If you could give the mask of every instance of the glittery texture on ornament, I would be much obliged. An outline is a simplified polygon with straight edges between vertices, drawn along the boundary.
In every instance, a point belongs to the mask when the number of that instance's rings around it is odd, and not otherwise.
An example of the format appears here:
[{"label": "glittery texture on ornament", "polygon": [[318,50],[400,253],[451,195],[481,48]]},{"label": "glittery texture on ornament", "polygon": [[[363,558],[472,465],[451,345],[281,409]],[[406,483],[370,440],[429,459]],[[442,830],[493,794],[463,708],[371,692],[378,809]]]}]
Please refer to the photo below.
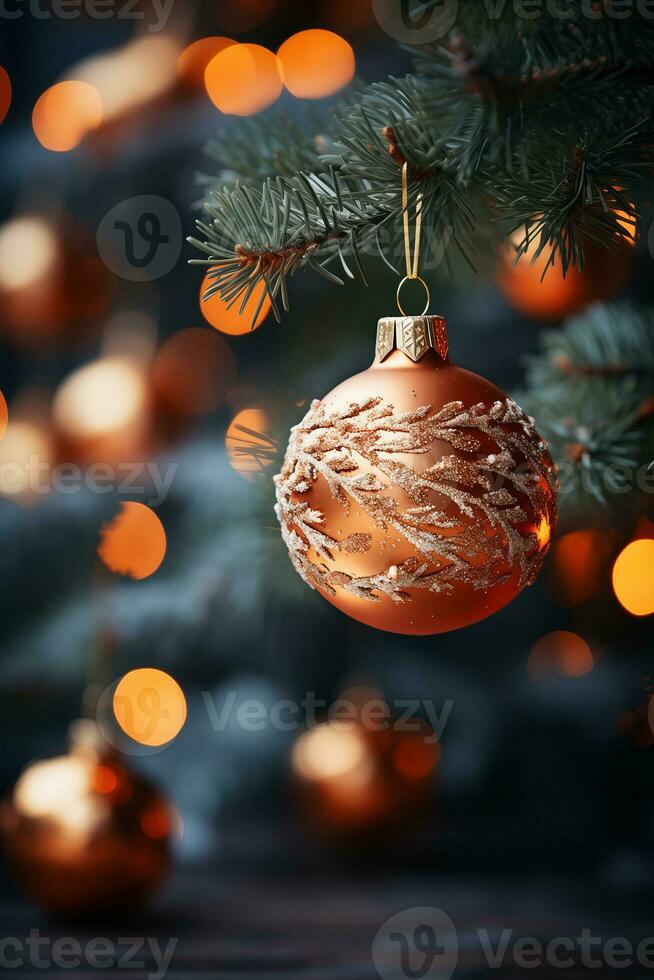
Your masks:
[{"label": "glittery texture on ornament", "polygon": [[379,628],[405,633],[435,633],[470,624],[496,611],[536,578],[546,553],[555,521],[556,474],[549,455],[532,422],[509,397],[482,378],[454,366],[430,348],[416,361],[399,348],[382,354],[377,346],[378,363],[313,404],[304,419],[293,428],[281,473],[276,478],[277,514],[294,567],[306,582],[348,615]]}]

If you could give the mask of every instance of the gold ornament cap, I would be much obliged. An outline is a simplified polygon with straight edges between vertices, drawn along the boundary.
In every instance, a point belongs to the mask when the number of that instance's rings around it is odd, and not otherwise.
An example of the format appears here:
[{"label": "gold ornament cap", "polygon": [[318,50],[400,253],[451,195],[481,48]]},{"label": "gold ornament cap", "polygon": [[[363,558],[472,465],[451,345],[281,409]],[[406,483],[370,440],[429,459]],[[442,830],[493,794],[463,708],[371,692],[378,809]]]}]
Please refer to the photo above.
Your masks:
[{"label": "gold ornament cap", "polygon": [[400,350],[414,362],[419,361],[429,350],[433,350],[443,361],[448,359],[448,339],[445,318],[435,315],[420,315],[418,316],[397,316],[381,318],[378,322],[375,350],[377,362],[381,363],[394,350]]}]

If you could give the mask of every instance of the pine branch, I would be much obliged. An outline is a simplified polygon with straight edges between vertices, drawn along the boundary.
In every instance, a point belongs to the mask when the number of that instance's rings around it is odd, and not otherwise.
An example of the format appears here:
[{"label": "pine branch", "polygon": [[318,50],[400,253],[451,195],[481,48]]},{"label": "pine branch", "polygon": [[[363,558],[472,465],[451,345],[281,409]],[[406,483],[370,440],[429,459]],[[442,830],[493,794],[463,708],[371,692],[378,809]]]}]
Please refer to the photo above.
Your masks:
[{"label": "pine branch", "polygon": [[218,292],[231,305],[240,300],[241,312],[257,285],[265,281],[276,318],[280,318],[278,296],[284,309],[288,309],[287,278],[308,266],[338,285],[343,281],[327,267],[337,257],[346,275],[353,276],[343,253],[345,249],[357,255],[360,244],[368,247],[371,240],[376,241],[376,230],[386,217],[386,213],[360,193],[361,189],[331,169],[330,174],[324,176],[300,174],[290,180],[268,179],[260,189],[239,185],[211,193],[211,202],[205,205],[211,222],[198,221],[196,225],[206,240],[189,239],[195,246],[207,254],[209,258],[190,260],[195,264],[209,265],[212,285],[205,294],[206,299]]},{"label": "pine branch", "polygon": [[545,250],[549,257],[548,265],[558,257],[565,275],[571,264],[583,268],[585,242],[591,242],[610,250],[632,241],[639,214],[633,195],[625,191],[625,187],[633,188],[651,169],[651,148],[654,135],[647,123],[609,137],[600,129],[580,135],[555,129],[549,133],[547,161],[544,166],[541,140],[530,141],[526,150],[526,175],[509,175],[498,185],[497,192],[503,216],[512,230],[526,228],[525,236],[518,249],[519,254],[525,253],[535,238],[539,243],[533,254],[534,260]]},{"label": "pine branch", "polygon": [[320,172],[322,168],[322,157],[334,150],[334,123],[336,110],[344,111],[351,99],[341,100],[336,107],[321,111],[314,107],[302,109],[292,116],[285,108],[275,107],[268,112],[227,125],[205,148],[205,153],[215,172],[196,174],[196,182],[206,193],[237,182],[258,188],[267,178],[278,176],[291,178],[298,172]]},{"label": "pine branch", "polygon": [[583,267],[585,243],[611,249],[626,239],[638,216],[635,200],[654,163],[654,134],[647,120],[654,91],[654,26],[644,25],[631,59],[626,41],[641,29],[634,24],[586,24],[577,13],[565,30],[558,21],[548,41],[542,24],[528,28],[508,13],[493,28],[492,43],[479,41],[482,4],[461,3],[460,18],[472,27],[470,42],[452,34],[442,45],[427,46],[418,54],[418,75],[369,86],[347,111],[336,113],[318,144],[307,121],[288,127],[277,116],[251,122],[239,137],[225,137],[211,149],[221,169],[215,180],[224,185],[235,169],[245,177],[234,186],[212,188],[206,207],[209,217],[197,223],[202,237],[191,241],[209,257],[198,261],[212,268],[213,287],[229,302],[244,303],[262,281],[266,282],[276,316],[288,305],[287,278],[308,266],[334,282],[343,281],[331,268],[335,261],[346,276],[362,272],[361,252],[377,251],[393,270],[402,263],[400,166],[408,162],[411,210],[422,194],[424,241],[432,246],[431,266],[462,256],[473,268],[513,229],[526,227],[519,258],[536,235],[536,256],[545,251],[549,265],[558,259],[565,273],[571,265]]},{"label": "pine branch", "polygon": [[[582,3],[578,0],[557,0],[556,5],[544,4],[534,8],[503,1],[457,0],[455,21],[451,26],[450,37],[462,34],[478,46],[487,42],[493,46],[519,41],[535,68],[549,67],[553,62],[567,63],[604,58],[615,64],[651,65],[651,53],[654,40],[654,20],[647,10],[641,12],[639,4],[630,4],[626,16],[616,16],[601,2]],[[425,0],[424,8],[434,7],[438,0]]]},{"label": "pine branch", "polygon": [[580,317],[570,321],[564,330],[545,331],[541,337],[542,355],[528,360],[528,381],[534,388],[563,382],[580,377],[617,378],[631,375],[637,378],[643,376],[643,398],[654,393],[650,388],[654,374],[654,313],[626,306],[595,306]]},{"label": "pine branch", "polygon": [[627,305],[612,307],[598,306],[571,322],[562,330],[544,332],[541,342],[542,353],[528,361],[528,389],[519,398],[524,407],[535,417],[538,428],[549,443],[555,460],[567,478],[567,489],[575,492],[561,495],[562,510],[582,509],[587,501],[608,508],[617,503],[624,508],[625,493],[616,488],[616,472],[631,472],[629,489],[632,500],[639,495],[638,476],[654,465],[654,311],[639,312]]}]

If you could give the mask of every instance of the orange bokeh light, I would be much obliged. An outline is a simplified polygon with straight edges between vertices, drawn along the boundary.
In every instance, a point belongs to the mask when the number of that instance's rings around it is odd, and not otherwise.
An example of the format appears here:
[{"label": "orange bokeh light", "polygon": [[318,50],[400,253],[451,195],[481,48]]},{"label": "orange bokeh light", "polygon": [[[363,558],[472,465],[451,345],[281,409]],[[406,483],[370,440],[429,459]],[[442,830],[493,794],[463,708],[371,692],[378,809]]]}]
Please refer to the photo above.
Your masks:
[{"label": "orange bokeh light", "polygon": [[236,379],[236,362],[232,350],[224,339],[208,328],[186,328],[174,334],[165,341],[156,357],[153,370],[155,385],[165,401],[184,414],[195,415],[211,412],[223,402]]},{"label": "orange bokeh light", "polygon": [[621,552],[614,563],[612,575],[613,589],[618,600],[627,611],[636,616],[644,616],[654,613],[654,540],[648,538],[634,541],[627,545]]},{"label": "orange bokeh light", "polygon": [[324,780],[341,779],[358,771],[368,774],[370,766],[370,755],[364,735],[360,731],[338,722],[328,722],[316,726],[302,734],[294,745],[292,756],[293,766],[297,773],[308,780]]},{"label": "orange bokeh light", "polygon": [[113,709],[116,720],[124,732],[135,741],[147,746],[159,746],[167,743],[177,736],[186,721],[187,711],[185,695],[176,680],[164,671],[152,668],[140,668],[127,673],[117,685],[113,698]]},{"label": "orange bokeh light", "polygon": [[101,96],[95,86],[83,81],[75,80],[66,80],[52,86],[41,95],[34,108],[32,118],[34,133],[41,144],[47,149],[59,152],[64,152],[75,148],[88,133],[96,129],[101,125],[103,116]]},{"label": "orange bokeh light", "polygon": [[177,66],[180,79],[184,85],[190,88],[204,88],[206,67],[214,57],[227,47],[236,43],[232,38],[217,36],[209,36],[197,40],[189,45],[179,56]]},{"label": "orange bokeh light", "polygon": [[604,586],[608,564],[615,545],[615,536],[608,532],[589,529],[581,529],[567,533],[556,541],[553,549],[552,562],[553,589],[557,602],[563,606],[570,607],[581,605],[594,596]]},{"label": "orange bokeh light", "polygon": [[0,391],[0,440],[6,431],[9,416],[7,404],[2,391]]},{"label": "orange bokeh light", "polygon": [[148,577],[158,569],[164,559],[166,551],[166,533],[157,515],[146,505],[132,501],[122,502],[120,512],[109,522],[102,527],[100,533],[100,542],[97,549],[99,557],[111,571],[139,580]]},{"label": "orange bokeh light", "polygon": [[412,735],[402,739],[393,750],[393,764],[400,773],[410,779],[423,779],[434,769],[440,760],[441,752],[439,743],[427,743],[424,735]]},{"label": "orange bokeh light", "polygon": [[223,49],[208,64],[205,73],[205,84],[209,96],[218,109],[227,114],[246,116],[258,113],[276,101],[284,88],[277,58],[272,52],[261,46],[253,44],[233,44]]},{"label": "orange bokeh light", "polygon": [[355,69],[355,59],[352,47],[345,39],[330,31],[319,29],[312,29],[296,33],[281,45],[277,54],[284,83],[289,91],[298,98],[317,99],[331,95],[341,89],[352,80]]},{"label": "orange bokeh light", "polygon": [[152,840],[162,840],[167,838],[171,830],[171,821],[170,816],[165,807],[161,806],[147,810],[142,814],[140,822],[143,833]]},{"label": "orange bokeh light", "polygon": [[91,781],[92,788],[97,792],[103,794],[110,794],[114,792],[118,786],[118,779],[115,770],[108,765],[97,765],[92,772]]},{"label": "orange bokeh light", "polygon": [[231,307],[217,293],[208,299],[203,301],[204,292],[214,283],[208,272],[202,283],[200,294],[200,308],[203,315],[209,324],[221,332],[231,335],[241,335],[251,332],[259,327],[266,318],[271,308],[271,303],[269,295],[265,295],[261,307],[253,325],[252,318],[266,289],[264,281],[253,292],[245,305],[242,315],[240,311],[241,300],[237,300]]},{"label": "orange bokeh light", "polygon": [[539,639],[532,649],[528,661],[528,670],[531,676],[537,679],[550,675],[560,675],[573,678],[582,676],[592,670],[594,662],[590,648],[584,639],[574,632],[563,630],[558,630],[549,633]]},{"label": "orange bokeh light", "polygon": [[277,442],[269,435],[270,423],[265,411],[258,408],[245,408],[233,418],[228,428],[225,441],[230,463],[233,469],[246,479],[251,480],[262,473],[274,463],[277,453]]},{"label": "orange bokeh light", "polygon": [[0,123],[3,122],[9,110],[12,99],[12,88],[9,76],[5,68],[0,65]]},{"label": "orange bokeh light", "polygon": [[0,443],[0,494],[22,504],[33,506],[42,501],[49,491],[49,471],[53,463],[54,446],[50,430],[42,417],[13,411],[11,420],[7,422]]},{"label": "orange bokeh light", "polygon": [[57,434],[65,447],[66,452],[71,452],[77,461],[114,463],[133,458],[143,458],[150,434],[150,392],[142,365],[135,359],[116,354],[83,364],[62,381],[52,402],[52,416]]},{"label": "orange bokeh light", "polygon": [[614,213],[619,225],[626,234],[626,240],[630,246],[634,246],[636,244],[637,236],[637,220],[631,216],[627,212],[620,210],[616,210]]},{"label": "orange bokeh light", "polygon": [[583,273],[576,267],[570,267],[564,277],[558,255],[548,267],[550,251],[546,246],[534,261],[541,239],[536,235],[530,241],[529,246],[514,265],[516,253],[515,248],[521,244],[524,236],[524,230],[518,230],[512,237],[512,245],[507,248],[504,254],[504,268],[500,273],[499,282],[510,303],[518,310],[530,316],[546,319],[557,319],[580,307],[586,300],[588,285]]}]

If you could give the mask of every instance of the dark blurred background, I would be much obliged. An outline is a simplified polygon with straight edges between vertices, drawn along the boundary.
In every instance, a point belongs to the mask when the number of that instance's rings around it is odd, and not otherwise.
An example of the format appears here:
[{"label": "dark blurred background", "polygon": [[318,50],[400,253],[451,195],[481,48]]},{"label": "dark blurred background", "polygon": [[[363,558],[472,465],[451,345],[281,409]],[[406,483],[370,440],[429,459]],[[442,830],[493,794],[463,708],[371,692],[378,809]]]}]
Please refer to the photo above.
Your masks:
[{"label": "dark blurred background", "polygon": [[[29,760],[66,752],[68,727],[80,714],[90,678],[97,685],[144,666],[171,673],[185,693],[189,718],[178,737],[158,753],[127,751],[128,760],[162,787],[183,818],[175,848],[179,863],[294,860],[350,866],[365,853],[377,868],[393,864],[442,872],[590,870],[604,881],[630,888],[649,884],[653,875],[654,792],[649,784],[648,675],[654,666],[651,621],[628,616],[611,592],[610,563],[624,542],[619,533],[565,526],[541,579],[493,618],[453,634],[421,638],[384,634],[350,621],[305,587],[292,569],[274,517],[272,476],[286,444],[287,432],[313,399],[371,363],[376,320],[394,309],[395,279],[369,258],[370,288],[355,282],[338,289],[309,273],[294,280],[292,312],[278,325],[270,313],[253,333],[220,331],[221,310],[203,315],[199,301],[201,270],[186,263],[195,254],[181,237],[191,234],[202,191],[195,174],[212,170],[202,148],[217,132],[241,122],[217,109],[203,88],[201,68],[179,70],[181,52],[200,37],[223,36],[276,50],[288,37],[308,28],[324,28],[345,37],[355,52],[357,77],[366,82],[406,72],[410,57],[378,27],[369,3],[246,1],[225,3],[175,1],[165,29],[149,32],[149,5],[142,20],[22,16],[2,24],[0,62],[11,80],[11,104],[0,130],[0,387],[9,408],[9,426],[0,446],[0,463],[19,463],[24,476],[35,456],[49,465],[148,460],[175,474],[164,500],[149,492],[33,491],[3,485],[0,507],[0,666],[1,786],[6,793]],[[437,751],[426,766],[434,793],[407,803],[411,824],[401,835],[392,821],[362,846],[344,832],[329,834],[303,798],[295,731],[248,731],[233,718],[222,731],[213,728],[206,701],[255,699],[266,706],[312,692],[327,705],[351,688],[372,690],[392,705],[399,699],[428,699],[438,710],[453,702]],[[493,268],[455,281],[430,271],[434,309],[448,317],[452,359],[512,392],[521,388],[525,357],[567,309],[530,317],[509,303]],[[144,194],[170,202],[181,221],[177,232],[159,202],[149,207],[173,237],[170,266],[155,277],[125,278],[98,253],[97,230],[111,209]],[[117,515],[124,499],[147,503],[165,528],[166,556],[153,574],[130,578],[130,556],[103,563],[96,553],[100,529]],[[64,79],[81,79],[113,95],[115,108],[87,129],[74,127],[81,91],[34,110],[44,93]],[[623,295],[652,298],[651,257],[639,245]],[[279,99],[293,116],[304,101],[284,92]],[[190,328],[175,348],[164,346]]]}]

